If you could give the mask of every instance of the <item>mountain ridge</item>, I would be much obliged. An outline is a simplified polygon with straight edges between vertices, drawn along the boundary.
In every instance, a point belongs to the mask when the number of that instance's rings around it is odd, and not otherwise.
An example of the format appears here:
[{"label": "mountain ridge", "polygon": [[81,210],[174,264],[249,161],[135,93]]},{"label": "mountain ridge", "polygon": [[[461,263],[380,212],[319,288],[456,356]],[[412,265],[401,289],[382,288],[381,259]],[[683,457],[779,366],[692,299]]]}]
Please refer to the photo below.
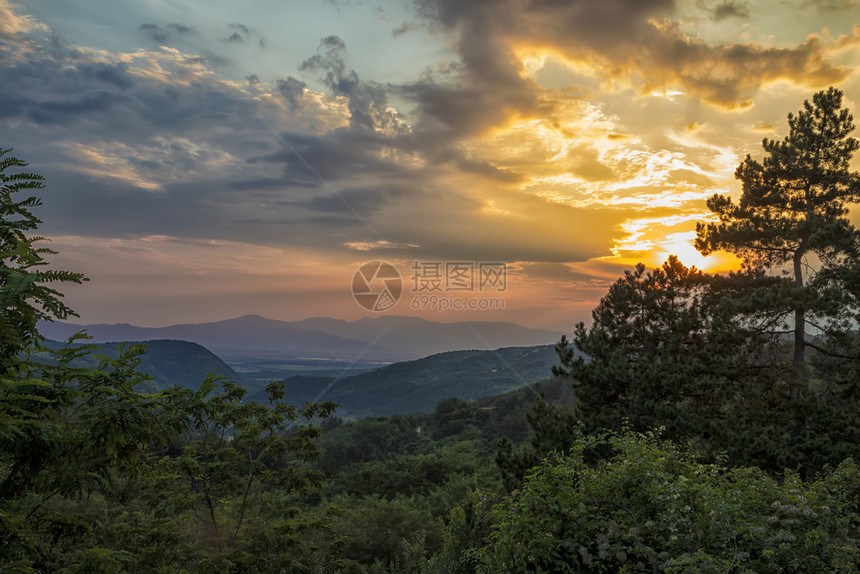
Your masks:
[{"label": "mountain ridge", "polygon": [[487,350],[507,347],[553,344],[561,333],[524,327],[515,323],[467,321],[449,323],[435,322],[423,318],[398,315],[362,318],[350,321],[328,317],[315,317],[292,322],[266,318],[252,313],[236,318],[200,323],[184,323],[160,327],[141,327],[125,323],[80,324],[56,322],[40,323],[40,331],[49,338],[63,340],[80,330],[86,330],[95,342],[122,340],[137,341],[168,339],[191,341],[204,346],[225,360],[250,357],[265,358],[296,358],[319,357],[338,359],[362,359],[370,361],[401,362],[453,350]]}]

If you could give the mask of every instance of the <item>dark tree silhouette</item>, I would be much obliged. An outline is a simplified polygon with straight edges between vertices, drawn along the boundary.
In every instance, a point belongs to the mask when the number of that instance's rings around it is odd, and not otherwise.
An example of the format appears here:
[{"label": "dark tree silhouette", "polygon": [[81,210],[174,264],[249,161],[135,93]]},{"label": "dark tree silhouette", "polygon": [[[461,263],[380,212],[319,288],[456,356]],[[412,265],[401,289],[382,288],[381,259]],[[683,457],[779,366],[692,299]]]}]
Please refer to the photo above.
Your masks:
[{"label": "dark tree silhouette", "polygon": [[809,379],[805,352],[807,347],[818,347],[806,337],[808,325],[827,333],[846,325],[853,301],[848,300],[850,290],[844,288],[844,270],[853,266],[858,257],[858,234],[847,218],[848,204],[860,202],[860,176],[849,169],[851,157],[860,145],[850,134],[854,127],[852,115],[842,107],[842,92],[831,87],[814,95],[797,114],[788,114],[789,135],[780,141],[764,139],[762,145],[766,154],[761,163],[748,155],[736,170],[735,177],[742,182],[742,193],[737,204],[726,196],[715,194],[706,204],[720,221],[697,226],[696,248],[705,255],[723,249],[741,257],[746,268],[763,270],[782,279],[778,304],[774,306],[774,318],[794,334],[791,386],[791,399],[801,399]]}]

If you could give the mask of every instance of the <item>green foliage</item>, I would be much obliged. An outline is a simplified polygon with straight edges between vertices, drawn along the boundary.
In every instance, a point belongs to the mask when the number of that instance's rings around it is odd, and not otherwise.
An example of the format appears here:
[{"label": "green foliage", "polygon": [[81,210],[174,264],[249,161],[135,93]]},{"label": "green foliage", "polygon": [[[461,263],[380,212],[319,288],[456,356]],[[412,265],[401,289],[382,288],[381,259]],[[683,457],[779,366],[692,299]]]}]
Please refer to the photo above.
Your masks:
[{"label": "green foliage", "polygon": [[513,441],[506,437],[500,439],[496,462],[502,474],[505,487],[510,491],[519,488],[528,470],[538,465],[547,452],[566,450],[579,437],[581,424],[577,421],[574,410],[548,402],[545,394],[541,394],[535,402],[531,412],[526,415],[532,434],[528,445],[520,449],[516,449]]},{"label": "green foliage", "polygon": [[[155,490],[170,492],[169,502],[175,510],[189,510],[204,518],[198,526],[204,539],[215,548],[222,548],[228,541],[233,545],[246,529],[246,516],[250,507],[262,493],[272,489],[307,492],[319,485],[319,473],[301,469],[302,464],[315,458],[319,452],[314,441],[319,435],[319,429],[313,425],[295,426],[296,421],[328,416],[335,408],[333,403],[309,404],[300,411],[283,402],[283,383],[271,383],[267,389],[271,406],[259,403],[242,403],[245,391],[231,382],[220,380],[213,375],[202,383],[197,391],[175,388],[163,393],[172,416],[185,427],[173,448],[182,447],[179,454],[169,453],[156,463]],[[219,382],[222,390],[212,394]]]},{"label": "green foliage", "polygon": [[434,557],[432,564],[442,572],[453,574],[466,574],[474,572],[479,565],[480,549],[491,532],[492,522],[492,510],[497,496],[481,488],[476,488],[456,506],[453,507],[449,514],[444,534],[444,545],[442,551]]},{"label": "green foliage", "polygon": [[320,442],[323,452],[319,466],[329,475],[339,472],[350,464],[385,460],[393,455],[417,452],[421,445],[427,443],[426,434],[422,431],[420,419],[415,415],[398,415],[390,417],[368,417],[348,425],[339,426],[326,434]]},{"label": "green foliage", "polygon": [[42,187],[42,177],[29,173],[9,174],[8,169],[27,165],[0,150],[0,329],[0,570],[12,572],[60,571],[65,572],[217,572],[306,570],[299,535],[319,526],[295,509],[296,493],[303,494],[319,485],[321,473],[311,468],[320,431],[311,422],[332,413],[334,403],[310,404],[299,410],[284,403],[283,385],[275,382],[267,387],[268,403],[242,403],[245,390],[212,374],[196,390],[174,387],[155,394],[140,393],[153,379],[139,370],[145,347],[124,345],[100,355],[98,346],[77,343],[84,335],[73,336],[62,346],[43,347],[35,324],[40,320],[63,319],[73,314],[50,283],[85,280],[80,274],[42,270],[49,250],[32,247],[40,238],[26,235],[40,223],[28,209],[40,204],[34,196],[17,202],[13,193]]},{"label": "green foliage", "polygon": [[415,499],[403,496],[388,500],[375,496],[361,498],[334,498],[328,511],[334,514],[329,527],[334,536],[344,542],[338,556],[344,559],[362,564],[371,565],[377,562],[384,565],[404,560],[409,550],[408,544],[418,533],[423,536],[428,552],[436,552],[442,545],[442,525],[428,513],[418,506]]},{"label": "green foliage", "polygon": [[[722,464],[706,464],[653,434],[623,433],[584,437],[576,441],[566,456],[553,456],[529,475],[521,491],[508,496],[494,511],[495,526],[486,546],[477,553],[482,562],[478,572],[807,572],[853,572],[859,559],[858,536],[860,516],[854,495],[860,480],[860,470],[851,458],[811,483],[804,483],[791,471],[778,480],[755,468],[726,469]],[[589,464],[589,454],[608,450],[612,454]]]},{"label": "green foliage", "polygon": [[627,419],[639,430],[659,425],[666,426],[668,436],[679,440],[718,433],[729,403],[744,386],[750,392],[750,383],[760,376],[761,349],[749,347],[750,339],[717,302],[709,304],[713,279],[695,269],[686,268],[673,255],[659,268],[649,272],[641,264],[614,283],[592,314],[592,326],[580,323],[575,327],[573,344],[582,355],[576,356],[565,337],[556,345],[561,365],[553,369],[555,375],[572,378],[576,395],[576,411],[589,430],[618,428]]},{"label": "green foliage", "polygon": [[[75,540],[93,536],[93,522],[76,513],[69,514],[64,511],[68,502],[97,494],[114,497],[120,489],[120,474],[134,475],[140,472],[147,448],[170,432],[170,423],[159,411],[158,398],[134,392],[134,388],[146,378],[135,370],[143,348],[135,347],[124,348],[115,359],[103,357],[95,369],[75,368],[68,364],[91,350],[85,346],[70,346],[56,351],[56,359],[50,366],[22,360],[14,367],[15,379],[8,374],[3,379],[2,405],[10,429],[0,437],[0,543],[10,564],[42,564],[46,567],[74,554]],[[88,560],[102,555],[90,554]]]},{"label": "green foliage", "polygon": [[43,176],[15,169],[27,167],[27,163],[7,154],[13,150],[0,148],[0,375],[4,375],[16,361],[18,354],[27,349],[40,339],[36,326],[39,320],[65,319],[76,314],[62,302],[61,293],[49,285],[64,282],[80,283],[86,279],[82,274],[44,269],[47,263],[42,256],[55,253],[47,248],[34,246],[42,237],[29,235],[41,222],[30,210],[42,204],[41,200],[33,195],[18,200],[16,194],[44,188]]}]

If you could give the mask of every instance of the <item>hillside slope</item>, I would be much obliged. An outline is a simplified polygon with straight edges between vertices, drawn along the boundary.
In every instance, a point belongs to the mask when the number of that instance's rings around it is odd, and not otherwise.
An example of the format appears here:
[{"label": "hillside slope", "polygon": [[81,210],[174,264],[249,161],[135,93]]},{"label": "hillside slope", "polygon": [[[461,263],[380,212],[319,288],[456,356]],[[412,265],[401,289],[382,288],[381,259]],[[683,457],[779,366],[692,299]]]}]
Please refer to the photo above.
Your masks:
[{"label": "hillside slope", "polygon": [[[154,392],[175,385],[196,389],[211,371],[248,388],[240,375],[211,351],[196,343],[176,340],[154,340],[142,342],[147,348],[146,354],[141,357],[141,362],[138,370],[152,376],[153,380],[143,384],[139,391]],[[118,343],[104,343],[99,345],[99,353],[112,357],[118,356]],[[50,348],[60,348],[63,344],[57,341],[47,340],[44,345]],[[84,359],[83,365],[93,367],[97,360],[91,356]],[[249,392],[255,392],[258,388],[249,388]]]},{"label": "hillside slope", "polygon": [[[557,360],[553,346],[504,348],[493,351],[454,351],[438,354],[412,361],[397,363],[372,371],[341,378],[331,377],[297,376],[284,379],[288,399],[297,406],[308,401],[334,401],[341,405],[337,416],[349,418],[423,411],[432,412],[439,401],[445,398],[474,399],[495,395],[548,378],[551,374],[551,367]],[[262,393],[249,398],[262,401]]]}]

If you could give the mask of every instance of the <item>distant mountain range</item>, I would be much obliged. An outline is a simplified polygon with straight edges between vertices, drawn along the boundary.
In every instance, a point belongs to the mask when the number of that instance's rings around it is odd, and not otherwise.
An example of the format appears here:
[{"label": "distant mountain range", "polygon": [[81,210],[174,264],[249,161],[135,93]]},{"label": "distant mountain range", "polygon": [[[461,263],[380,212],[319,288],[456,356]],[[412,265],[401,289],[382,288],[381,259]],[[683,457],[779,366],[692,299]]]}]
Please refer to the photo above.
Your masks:
[{"label": "distant mountain range", "polygon": [[41,323],[40,332],[49,339],[62,340],[85,329],[108,355],[116,355],[114,341],[143,342],[149,348],[139,368],[155,378],[139,390],[152,392],[175,384],[196,389],[211,369],[247,388],[249,400],[265,400],[264,386],[273,380],[285,380],[287,401],[300,406],[309,401],[333,401],[339,403],[338,416],[348,418],[434,410],[438,401],[445,398],[474,399],[495,395],[551,377],[550,368],[557,360],[552,344],[561,336],[556,332],[525,328],[511,323],[470,322],[439,323],[411,317],[386,316],[349,322],[331,318],[315,318],[294,322],[285,322],[249,315],[235,319],[209,323],[147,328],[124,324],[79,325],[68,323]]},{"label": "distant mountain range", "polygon": [[290,322],[269,319],[256,315],[247,315],[235,319],[199,324],[184,324],[155,328],[139,327],[127,324],[106,324],[40,323],[39,330],[48,339],[63,340],[81,330],[86,330],[95,342],[120,341],[181,340],[199,343],[227,361],[250,358],[267,359],[325,359],[388,362],[411,360],[451,350],[486,350],[504,347],[555,344],[561,333],[524,327],[513,323],[497,322],[470,322],[440,323],[414,317],[392,316],[365,318],[350,322],[326,317]]}]

